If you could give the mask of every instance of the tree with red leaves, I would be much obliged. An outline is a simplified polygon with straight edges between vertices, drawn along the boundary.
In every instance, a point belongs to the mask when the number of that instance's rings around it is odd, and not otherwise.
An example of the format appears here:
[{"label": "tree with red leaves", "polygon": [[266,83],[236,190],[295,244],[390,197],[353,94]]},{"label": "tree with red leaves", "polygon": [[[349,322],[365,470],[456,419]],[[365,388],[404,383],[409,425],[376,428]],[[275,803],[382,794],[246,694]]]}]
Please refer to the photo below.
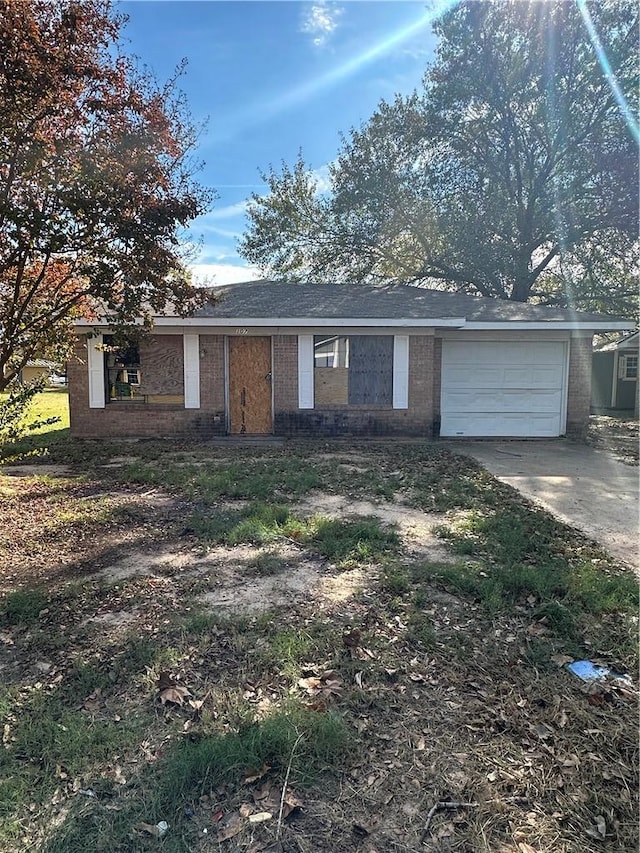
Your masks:
[{"label": "tree with red leaves", "polygon": [[35,356],[64,357],[68,346],[70,321],[100,307],[117,328],[168,304],[185,313],[199,299],[185,265],[187,257],[180,231],[208,208],[213,195],[193,180],[196,133],[174,79],[162,87],[137,69],[133,61],[120,53],[118,41],[124,18],[114,13],[109,0],[0,0],[0,392],[13,385],[26,362]]}]

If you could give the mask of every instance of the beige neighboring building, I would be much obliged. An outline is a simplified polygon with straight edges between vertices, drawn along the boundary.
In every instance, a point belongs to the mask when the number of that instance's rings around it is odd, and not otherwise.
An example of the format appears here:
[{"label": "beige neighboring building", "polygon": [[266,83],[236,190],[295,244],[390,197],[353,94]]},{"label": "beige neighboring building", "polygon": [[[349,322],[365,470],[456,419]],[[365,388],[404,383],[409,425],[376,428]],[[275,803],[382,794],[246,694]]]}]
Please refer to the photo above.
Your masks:
[{"label": "beige neighboring building", "polygon": [[47,379],[56,372],[57,366],[53,362],[37,359],[27,363],[22,369],[20,373],[20,380],[23,384],[27,384],[43,377]]}]

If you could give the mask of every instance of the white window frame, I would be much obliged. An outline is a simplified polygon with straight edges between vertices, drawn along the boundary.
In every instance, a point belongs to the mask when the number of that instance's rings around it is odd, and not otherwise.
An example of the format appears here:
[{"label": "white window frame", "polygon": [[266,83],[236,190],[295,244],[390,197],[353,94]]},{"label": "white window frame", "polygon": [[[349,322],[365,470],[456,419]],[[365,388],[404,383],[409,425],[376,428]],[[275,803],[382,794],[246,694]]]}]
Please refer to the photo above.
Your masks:
[{"label": "white window frame", "polygon": [[[620,354],[618,362],[618,378],[624,381],[637,381],[638,377],[638,354]],[[635,361],[635,375],[631,376],[628,375],[629,369],[629,361]]]},{"label": "white window frame", "polygon": [[104,409],[106,404],[105,385],[105,366],[104,355],[103,336],[101,333],[87,339],[87,357],[89,409]]},{"label": "white window frame", "polygon": [[200,409],[200,365],[199,334],[184,334],[183,339],[184,394],[184,409]]},{"label": "white window frame", "polygon": [[408,386],[409,372],[409,336],[403,335],[394,335],[393,358],[393,370],[392,403],[393,409],[409,409],[409,390]]},{"label": "white window frame", "polygon": [[314,409],[314,368],[315,364],[314,341],[314,335],[298,335],[298,409]]}]

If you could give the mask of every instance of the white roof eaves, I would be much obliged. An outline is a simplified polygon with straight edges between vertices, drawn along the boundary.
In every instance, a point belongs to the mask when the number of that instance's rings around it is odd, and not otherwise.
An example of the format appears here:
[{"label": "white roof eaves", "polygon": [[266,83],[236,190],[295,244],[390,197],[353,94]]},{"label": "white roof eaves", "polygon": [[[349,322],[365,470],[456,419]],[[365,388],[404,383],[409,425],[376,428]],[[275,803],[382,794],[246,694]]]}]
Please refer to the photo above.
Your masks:
[{"label": "white roof eaves", "polygon": [[[190,317],[186,318],[162,316],[154,318],[154,327],[206,327],[271,328],[275,326],[280,328],[293,327],[318,327],[327,328],[343,327],[382,328],[386,327],[403,328],[431,328],[435,327],[452,328],[463,328],[466,322],[464,318],[393,319],[389,318],[283,318],[221,317]],[[108,327],[108,323],[98,321],[96,322],[80,321],[75,324],[78,329]]]},{"label": "white roof eaves", "polygon": [[609,321],[599,322],[591,321],[587,322],[546,320],[542,321],[515,321],[468,321],[465,325],[465,330],[534,330],[538,331],[545,330],[594,331],[614,331],[625,330],[629,328],[629,324],[624,321]]},{"label": "white roof eaves", "polygon": [[[542,320],[531,321],[517,320],[485,321],[468,321],[463,318],[341,318],[306,317],[286,318],[268,317],[189,317],[185,318],[161,316],[154,318],[154,327],[205,328],[299,328],[303,327],[316,328],[451,328],[463,330],[487,330],[491,331],[520,330],[542,331],[547,330],[578,331],[627,331],[631,327],[627,321],[588,321]],[[78,331],[96,328],[109,328],[108,322],[98,320],[94,322],[81,320],[74,325]]]}]

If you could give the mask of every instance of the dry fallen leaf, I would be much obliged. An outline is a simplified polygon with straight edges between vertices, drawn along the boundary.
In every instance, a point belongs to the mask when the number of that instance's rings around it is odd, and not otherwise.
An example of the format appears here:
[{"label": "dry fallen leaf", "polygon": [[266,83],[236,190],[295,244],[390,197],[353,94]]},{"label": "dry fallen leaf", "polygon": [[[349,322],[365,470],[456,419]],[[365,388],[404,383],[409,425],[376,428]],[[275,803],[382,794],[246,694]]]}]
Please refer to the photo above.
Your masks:
[{"label": "dry fallen leaf", "polygon": [[354,649],[360,644],[361,634],[360,629],[354,628],[353,630],[343,635],[343,640],[345,647],[350,649]]},{"label": "dry fallen leaf", "polygon": [[342,682],[333,669],[323,672],[319,677],[314,676],[299,679],[298,686],[304,689],[312,696],[319,696],[329,698],[340,695],[342,691]]},{"label": "dry fallen leaf", "polygon": [[239,813],[232,813],[227,819],[224,826],[219,831],[216,836],[216,840],[219,842],[223,842],[232,838],[239,834],[243,829],[244,823]]},{"label": "dry fallen leaf", "polygon": [[602,814],[595,817],[595,826],[587,828],[585,831],[586,834],[595,839],[600,841],[605,840],[607,831],[606,822]]},{"label": "dry fallen leaf", "polygon": [[114,781],[118,784],[122,785],[126,785],[127,781],[123,774],[120,766],[116,765],[114,772]]},{"label": "dry fallen leaf", "polygon": [[176,685],[177,686],[168,687],[160,692],[159,697],[162,704],[165,705],[167,702],[181,706],[183,705],[185,699],[191,696],[190,692],[187,688]]}]

